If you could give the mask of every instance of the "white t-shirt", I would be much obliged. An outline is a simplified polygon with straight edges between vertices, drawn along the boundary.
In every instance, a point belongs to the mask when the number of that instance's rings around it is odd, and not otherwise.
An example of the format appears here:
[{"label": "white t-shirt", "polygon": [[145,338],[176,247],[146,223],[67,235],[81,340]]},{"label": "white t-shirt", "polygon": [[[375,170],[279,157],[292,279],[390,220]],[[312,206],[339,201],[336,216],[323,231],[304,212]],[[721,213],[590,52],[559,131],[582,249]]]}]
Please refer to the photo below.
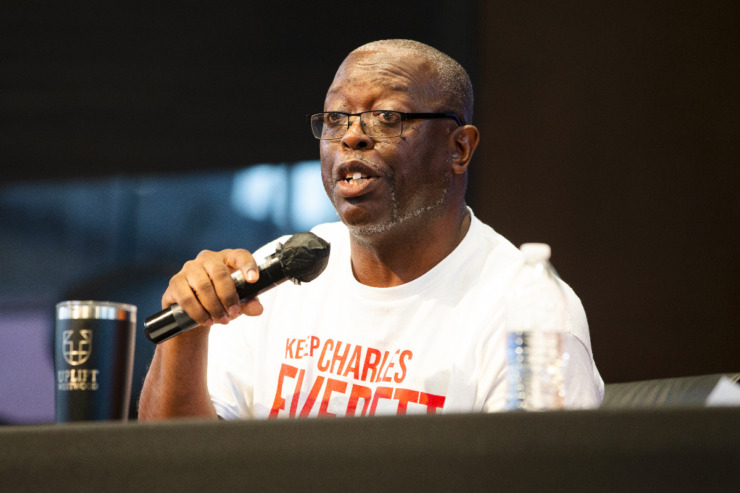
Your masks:
[{"label": "white t-shirt", "polygon": [[[259,296],[265,311],[260,317],[240,317],[227,325],[212,327],[209,344],[208,387],[217,412],[224,419],[315,416],[356,416],[382,414],[475,412],[504,410],[506,398],[505,335],[503,301],[506,286],[524,261],[518,249],[488,226],[473,216],[468,233],[455,250],[426,274],[404,285],[388,288],[371,288],[356,281],[351,270],[349,232],[342,223],[322,224],[312,231],[332,244],[327,269],[313,282],[296,285],[288,282]],[[567,407],[595,407],[602,401],[604,384],[593,361],[587,322],[581,302],[568,286],[564,285],[569,304],[566,350],[570,357],[565,371]],[[257,260],[274,252],[274,243],[254,252]]]}]

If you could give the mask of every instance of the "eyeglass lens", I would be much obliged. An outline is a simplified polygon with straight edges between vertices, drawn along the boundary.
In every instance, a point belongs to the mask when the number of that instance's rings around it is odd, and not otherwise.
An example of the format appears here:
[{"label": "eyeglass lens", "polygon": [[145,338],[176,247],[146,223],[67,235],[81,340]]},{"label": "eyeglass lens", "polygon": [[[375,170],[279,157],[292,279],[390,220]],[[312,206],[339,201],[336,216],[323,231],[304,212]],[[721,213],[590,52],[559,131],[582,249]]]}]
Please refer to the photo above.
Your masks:
[{"label": "eyeglass lens", "polygon": [[[359,115],[361,125],[364,133],[370,137],[379,137],[383,138],[394,137],[401,135],[402,129],[402,117],[399,112],[389,111],[372,111],[368,112],[364,112]],[[311,119],[313,132],[316,137],[323,139],[340,139],[349,128],[351,121],[349,115],[342,113],[330,112],[313,115]]]}]

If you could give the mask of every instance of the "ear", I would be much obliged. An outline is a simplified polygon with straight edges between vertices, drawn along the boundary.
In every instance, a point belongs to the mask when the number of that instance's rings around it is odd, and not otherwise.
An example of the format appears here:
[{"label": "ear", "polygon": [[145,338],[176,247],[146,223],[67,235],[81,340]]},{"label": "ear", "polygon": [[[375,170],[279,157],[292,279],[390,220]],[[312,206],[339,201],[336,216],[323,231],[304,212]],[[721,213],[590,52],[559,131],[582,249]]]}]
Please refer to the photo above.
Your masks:
[{"label": "ear", "polygon": [[465,172],[472,158],[474,152],[477,147],[479,140],[479,132],[476,126],[470,125],[465,125],[454,130],[450,135],[450,154],[452,161],[453,172],[456,174],[461,174]]}]

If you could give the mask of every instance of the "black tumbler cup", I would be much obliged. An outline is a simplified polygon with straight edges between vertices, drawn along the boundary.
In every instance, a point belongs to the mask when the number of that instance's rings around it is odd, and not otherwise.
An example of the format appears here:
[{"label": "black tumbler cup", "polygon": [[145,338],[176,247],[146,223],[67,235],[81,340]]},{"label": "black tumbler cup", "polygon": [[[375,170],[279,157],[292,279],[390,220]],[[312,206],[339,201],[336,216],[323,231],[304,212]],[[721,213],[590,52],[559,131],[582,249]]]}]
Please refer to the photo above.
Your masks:
[{"label": "black tumbler cup", "polygon": [[128,304],[103,301],[62,301],[56,307],[55,348],[55,419],[57,423],[77,421],[127,421],[131,393],[136,324],[136,307]]}]

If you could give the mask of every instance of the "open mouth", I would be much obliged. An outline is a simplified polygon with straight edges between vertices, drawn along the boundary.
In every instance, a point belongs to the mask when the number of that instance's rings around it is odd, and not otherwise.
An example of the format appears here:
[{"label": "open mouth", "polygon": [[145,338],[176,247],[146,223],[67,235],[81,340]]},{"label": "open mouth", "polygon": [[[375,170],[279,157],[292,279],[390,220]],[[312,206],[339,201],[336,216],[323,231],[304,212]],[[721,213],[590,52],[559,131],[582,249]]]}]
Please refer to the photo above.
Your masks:
[{"label": "open mouth", "polygon": [[371,178],[370,177],[358,171],[356,171],[351,173],[347,173],[342,181],[350,185],[363,183],[364,182]]},{"label": "open mouth", "polygon": [[337,185],[336,192],[340,197],[347,198],[358,198],[370,192],[378,181],[377,176],[369,169],[362,169],[365,167],[355,164],[351,166],[347,166],[342,170],[337,173]]},{"label": "open mouth", "polygon": [[380,171],[371,163],[363,159],[352,158],[338,164],[333,172],[333,177],[335,181],[335,192],[337,197],[359,199],[360,197],[370,193],[379,185],[383,182],[383,176]]}]

